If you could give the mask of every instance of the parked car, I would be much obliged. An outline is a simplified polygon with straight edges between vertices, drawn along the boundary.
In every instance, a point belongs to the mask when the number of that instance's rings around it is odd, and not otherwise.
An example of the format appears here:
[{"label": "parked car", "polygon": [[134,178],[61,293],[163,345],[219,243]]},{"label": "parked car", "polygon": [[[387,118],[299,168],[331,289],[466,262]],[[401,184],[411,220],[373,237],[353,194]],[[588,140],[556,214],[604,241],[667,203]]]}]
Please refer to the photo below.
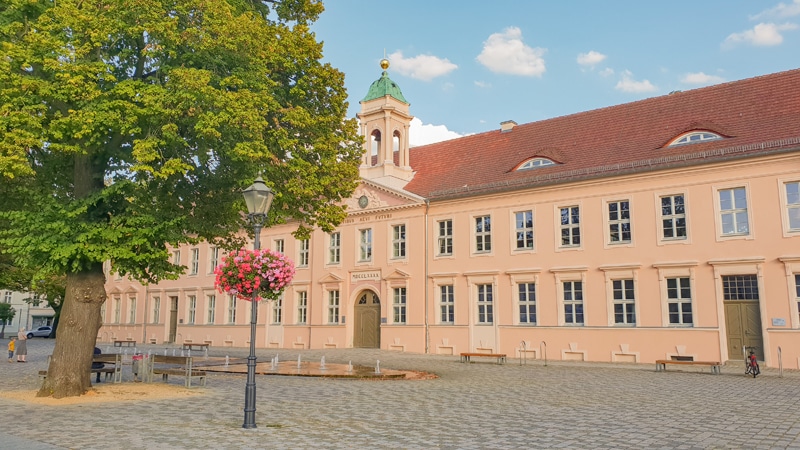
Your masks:
[{"label": "parked car", "polygon": [[28,339],[35,337],[45,337],[45,338],[50,336],[52,330],[52,326],[41,326],[34,330],[30,330],[27,334]]}]

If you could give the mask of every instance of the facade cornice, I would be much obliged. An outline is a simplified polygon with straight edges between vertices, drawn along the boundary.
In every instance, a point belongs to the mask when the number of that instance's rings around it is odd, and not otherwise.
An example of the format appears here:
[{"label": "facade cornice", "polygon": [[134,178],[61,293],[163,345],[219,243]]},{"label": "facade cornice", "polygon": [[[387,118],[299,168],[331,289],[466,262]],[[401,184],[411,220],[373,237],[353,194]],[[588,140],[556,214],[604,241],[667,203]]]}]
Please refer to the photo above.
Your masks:
[{"label": "facade cornice", "polygon": [[690,267],[699,265],[699,261],[678,261],[676,262],[657,262],[652,264],[652,267],[657,269],[662,268]]},{"label": "facade cornice", "polygon": [[720,265],[721,266],[727,265],[750,264],[760,264],[764,263],[766,259],[763,257],[749,257],[745,258],[733,258],[725,259],[709,260],[707,264],[714,266]]}]

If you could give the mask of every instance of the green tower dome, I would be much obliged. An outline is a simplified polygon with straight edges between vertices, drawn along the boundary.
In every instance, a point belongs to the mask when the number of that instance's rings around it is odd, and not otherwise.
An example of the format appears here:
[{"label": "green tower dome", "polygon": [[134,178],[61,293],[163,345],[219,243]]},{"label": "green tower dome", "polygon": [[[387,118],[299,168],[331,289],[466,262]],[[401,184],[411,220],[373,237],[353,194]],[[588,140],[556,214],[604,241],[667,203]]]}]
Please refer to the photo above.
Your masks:
[{"label": "green tower dome", "polygon": [[[384,96],[388,95],[404,103],[409,104],[403,95],[399,86],[389,78],[387,72],[384,70],[381,77],[372,83],[366,96],[361,102],[364,102],[384,97]],[[385,65],[382,60],[382,66],[384,69],[388,67],[388,60]]]}]

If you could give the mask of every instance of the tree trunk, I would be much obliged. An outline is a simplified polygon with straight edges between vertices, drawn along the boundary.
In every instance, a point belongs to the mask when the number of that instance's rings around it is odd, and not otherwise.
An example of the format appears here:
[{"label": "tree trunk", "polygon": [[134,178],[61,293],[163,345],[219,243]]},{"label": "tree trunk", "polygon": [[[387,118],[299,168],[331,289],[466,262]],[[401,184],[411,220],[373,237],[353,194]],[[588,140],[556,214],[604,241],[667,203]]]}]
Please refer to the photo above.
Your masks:
[{"label": "tree trunk", "polygon": [[101,325],[100,310],[106,298],[105,285],[105,277],[101,264],[96,264],[90,269],[67,275],[66,284],[66,293],[61,311],[58,335],[46,378],[36,397],[50,397],[59,398],[82,395],[91,388],[90,368],[98,331]]}]

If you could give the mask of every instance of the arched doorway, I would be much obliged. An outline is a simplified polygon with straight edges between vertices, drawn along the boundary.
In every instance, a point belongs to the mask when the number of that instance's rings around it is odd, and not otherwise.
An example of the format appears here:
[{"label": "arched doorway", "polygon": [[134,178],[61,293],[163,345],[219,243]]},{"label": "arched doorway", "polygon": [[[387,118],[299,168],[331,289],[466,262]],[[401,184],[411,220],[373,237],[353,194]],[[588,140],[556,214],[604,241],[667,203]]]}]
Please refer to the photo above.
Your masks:
[{"label": "arched doorway", "polygon": [[381,314],[379,297],[372,291],[367,290],[360,295],[355,305],[354,310],[355,319],[354,322],[354,341],[353,346],[357,348],[380,348],[380,314]]}]

